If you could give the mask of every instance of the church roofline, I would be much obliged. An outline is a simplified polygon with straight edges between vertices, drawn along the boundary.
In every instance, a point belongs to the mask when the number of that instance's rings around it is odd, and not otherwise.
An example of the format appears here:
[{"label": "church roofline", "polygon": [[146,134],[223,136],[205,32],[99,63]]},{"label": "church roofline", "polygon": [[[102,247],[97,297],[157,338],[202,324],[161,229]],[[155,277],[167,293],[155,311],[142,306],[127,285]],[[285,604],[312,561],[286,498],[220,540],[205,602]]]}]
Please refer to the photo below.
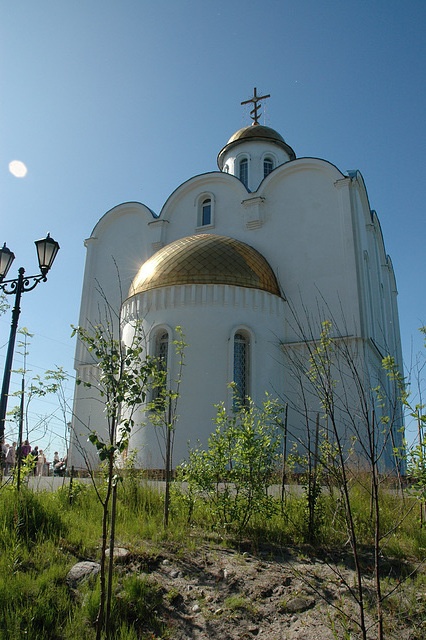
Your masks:
[{"label": "church roofline", "polygon": [[220,177],[223,181],[227,181],[232,178],[237,183],[243,188],[245,192],[250,193],[250,192],[240,180],[236,176],[220,171],[214,170],[216,171],[212,171],[199,174],[188,179],[183,182],[175,188],[164,203],[158,216],[160,218],[162,217],[163,213],[173,199],[181,189],[185,190],[192,182],[198,181],[202,178],[206,178],[206,182],[209,182],[208,178],[213,177]]},{"label": "church roofline", "polygon": [[263,185],[273,181],[274,178],[283,173],[291,173],[298,170],[303,170],[303,168],[314,168],[317,170],[327,170],[334,173],[333,179],[338,180],[347,177],[342,173],[338,167],[329,161],[321,158],[307,156],[298,158],[292,161],[286,162],[278,166],[262,180],[256,192],[254,193],[258,193]]},{"label": "church roofline", "polygon": [[376,211],[371,208],[369,196],[362,173],[358,170],[354,170],[345,172],[358,187],[361,195],[365,202],[365,206],[368,212],[371,223],[377,230],[380,240],[385,258],[390,258],[386,252],[386,248],[382,229],[380,219]]},{"label": "church roofline", "polygon": [[129,201],[118,204],[106,211],[98,221],[93,228],[89,238],[96,237],[96,233],[107,223],[107,219],[122,215],[126,213],[126,208],[131,206],[136,207],[140,207],[152,216],[153,220],[157,219],[159,216],[152,210],[146,205],[140,202],[136,201]]},{"label": "church roofline", "polygon": [[329,161],[322,158],[308,156],[297,158],[292,161],[285,162],[277,167],[265,178],[261,182],[256,192],[252,192],[243,184],[239,178],[232,174],[217,170],[199,174],[186,180],[176,187],[168,197],[163,205],[159,214],[155,216],[155,220],[162,219],[165,212],[174,198],[178,195],[181,190],[183,191],[182,196],[184,195],[185,189],[192,184],[205,178],[207,183],[211,179],[220,177],[224,182],[231,180],[240,188],[245,192],[250,195],[258,193],[263,185],[268,182],[273,180],[277,173],[283,170],[290,171],[290,167],[294,170],[301,167],[307,161],[312,161],[320,163],[324,165],[328,168],[333,168],[338,174],[335,179],[348,177],[338,169],[338,167]]}]

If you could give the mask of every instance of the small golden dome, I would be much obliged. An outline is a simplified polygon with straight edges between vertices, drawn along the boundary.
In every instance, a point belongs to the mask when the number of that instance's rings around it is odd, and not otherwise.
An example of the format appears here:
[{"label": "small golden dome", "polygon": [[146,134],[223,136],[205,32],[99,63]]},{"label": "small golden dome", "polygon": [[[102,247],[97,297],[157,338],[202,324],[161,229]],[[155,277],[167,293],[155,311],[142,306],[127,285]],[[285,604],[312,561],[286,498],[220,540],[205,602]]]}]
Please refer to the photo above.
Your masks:
[{"label": "small golden dome", "polygon": [[232,135],[227,144],[240,140],[245,139],[259,138],[266,139],[270,139],[276,142],[285,143],[284,139],[278,132],[271,128],[263,125],[252,123],[252,124],[241,129]]},{"label": "small golden dome", "polygon": [[129,297],[152,289],[169,286],[191,284],[224,284],[263,290],[281,296],[276,278],[269,264],[263,256],[252,247],[236,239],[210,234],[200,234],[179,239],[162,248],[143,264],[134,280],[129,293]]},{"label": "small golden dome", "polygon": [[286,151],[291,161],[297,158],[292,148],[288,145],[280,134],[272,128],[254,123],[239,130],[234,134],[230,138],[225,146],[218,155],[218,165],[221,170],[223,169],[223,157],[224,153],[234,146],[244,141],[258,140],[271,142],[283,148]]}]

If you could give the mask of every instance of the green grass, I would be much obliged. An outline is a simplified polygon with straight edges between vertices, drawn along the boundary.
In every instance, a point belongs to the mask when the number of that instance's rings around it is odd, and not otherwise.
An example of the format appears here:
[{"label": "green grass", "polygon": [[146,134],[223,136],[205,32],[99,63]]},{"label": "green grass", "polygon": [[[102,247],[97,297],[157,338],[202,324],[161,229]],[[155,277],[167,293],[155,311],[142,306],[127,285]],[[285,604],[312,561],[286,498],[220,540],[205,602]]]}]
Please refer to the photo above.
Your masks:
[{"label": "green grass", "polygon": [[[94,626],[99,600],[98,581],[89,582],[73,591],[66,584],[67,573],[74,564],[82,559],[99,560],[102,509],[92,487],[75,481],[71,497],[67,486],[54,493],[33,493],[24,488],[18,495],[14,488],[2,488],[0,494],[0,639],[92,640],[95,636]],[[189,502],[186,496],[178,491],[173,493],[170,524],[166,532],[162,525],[163,497],[138,478],[125,479],[118,492],[116,541],[141,557],[150,553],[155,556],[164,541],[178,552],[185,554],[204,540],[222,541],[222,545],[237,546],[243,542],[253,550],[266,544],[274,548],[304,545],[307,535],[305,498],[293,495],[267,520],[255,517],[239,539],[232,533],[226,537],[216,529],[214,517],[205,501]],[[409,560],[412,566],[426,558],[426,528],[420,528],[418,504],[408,495],[404,500],[394,491],[384,490],[381,495],[380,511],[384,533],[390,532],[382,539],[385,587],[394,587],[399,576],[408,574]],[[146,576],[117,574],[114,578],[114,594],[111,624],[111,640],[139,640],[168,635],[160,616],[162,606],[170,603],[157,584]],[[321,549],[340,552],[347,541],[344,513],[336,490],[332,496],[327,491],[320,498],[321,517],[317,520],[316,542]],[[418,624],[418,594],[426,592],[426,575],[420,571],[407,579],[383,605],[396,616]],[[354,483],[352,490],[352,505],[360,547],[365,555],[371,557],[373,530],[368,493],[362,482]],[[229,597],[225,604],[226,611],[253,613],[253,606],[241,594]]]},{"label": "green grass", "polygon": [[232,613],[237,612],[242,612],[251,615],[255,615],[255,608],[252,602],[248,600],[246,596],[242,595],[232,595],[225,599],[224,604],[227,610],[228,610]]}]

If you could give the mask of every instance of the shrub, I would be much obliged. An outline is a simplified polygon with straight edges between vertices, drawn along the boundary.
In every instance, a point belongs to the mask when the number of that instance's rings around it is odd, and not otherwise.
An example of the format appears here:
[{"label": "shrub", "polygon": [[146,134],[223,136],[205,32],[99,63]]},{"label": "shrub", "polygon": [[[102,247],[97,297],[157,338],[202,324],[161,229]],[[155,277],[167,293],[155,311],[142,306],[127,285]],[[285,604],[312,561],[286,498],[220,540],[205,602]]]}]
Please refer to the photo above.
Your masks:
[{"label": "shrub", "polygon": [[181,479],[187,482],[189,487],[189,495],[207,498],[214,523],[228,531],[234,530],[239,534],[245,530],[255,513],[267,519],[277,510],[277,502],[268,493],[273,471],[277,464],[280,435],[278,424],[279,407],[277,403],[267,398],[261,409],[257,408],[252,401],[235,413],[229,415],[222,404],[217,406],[216,429],[208,440],[208,450],[192,449],[189,455],[189,461],[180,468]]}]

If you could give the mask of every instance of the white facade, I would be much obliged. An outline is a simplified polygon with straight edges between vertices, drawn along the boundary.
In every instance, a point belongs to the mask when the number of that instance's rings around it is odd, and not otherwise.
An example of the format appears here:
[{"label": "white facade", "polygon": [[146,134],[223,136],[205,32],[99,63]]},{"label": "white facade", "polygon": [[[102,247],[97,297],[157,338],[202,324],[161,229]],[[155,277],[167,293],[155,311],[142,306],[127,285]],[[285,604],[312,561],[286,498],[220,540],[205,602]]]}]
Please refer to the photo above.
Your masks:
[{"label": "white facade", "polygon": [[[396,285],[390,258],[386,255],[379,220],[370,208],[364,181],[358,171],[343,175],[333,164],[318,158],[296,158],[293,151],[276,131],[256,123],[237,132],[219,154],[217,171],[192,177],[171,194],[158,217],[141,203],[125,203],[104,214],[86,242],[87,254],[79,325],[88,327],[99,322],[105,302],[100,289],[112,307],[118,310],[122,303],[123,339],[129,340],[134,319],[141,319],[147,336],[147,351],[153,353],[155,338],[161,330],[169,336],[168,363],[173,377],[173,342],[177,325],[182,326],[187,346],[174,453],[174,467],[187,453],[188,440],[195,446],[197,439],[206,444],[215,412],[213,405],[225,400],[232,407],[228,386],[234,376],[234,336],[241,331],[249,340],[248,393],[259,404],[267,392],[286,401],[290,374],[286,367],[286,350],[301,348],[299,332],[295,330],[295,316],[302,325],[325,318],[332,319],[340,334],[356,344],[372,378],[381,376],[381,358],[391,353],[401,365],[401,350],[396,299]],[[142,264],[175,241],[203,234],[231,238],[257,250],[265,259],[278,281],[276,293],[231,281],[180,281],[170,285],[160,280],[148,291],[131,287]],[[79,467],[83,462],[76,441],[86,447],[87,432],[104,424],[102,404],[93,400],[93,390],[76,387],[71,462]],[[141,464],[153,468],[163,468],[152,427],[146,424],[146,414],[142,411],[130,446],[138,448]],[[76,353],[77,376],[90,382],[97,371],[81,344]],[[297,423],[296,411],[291,419]]]}]

